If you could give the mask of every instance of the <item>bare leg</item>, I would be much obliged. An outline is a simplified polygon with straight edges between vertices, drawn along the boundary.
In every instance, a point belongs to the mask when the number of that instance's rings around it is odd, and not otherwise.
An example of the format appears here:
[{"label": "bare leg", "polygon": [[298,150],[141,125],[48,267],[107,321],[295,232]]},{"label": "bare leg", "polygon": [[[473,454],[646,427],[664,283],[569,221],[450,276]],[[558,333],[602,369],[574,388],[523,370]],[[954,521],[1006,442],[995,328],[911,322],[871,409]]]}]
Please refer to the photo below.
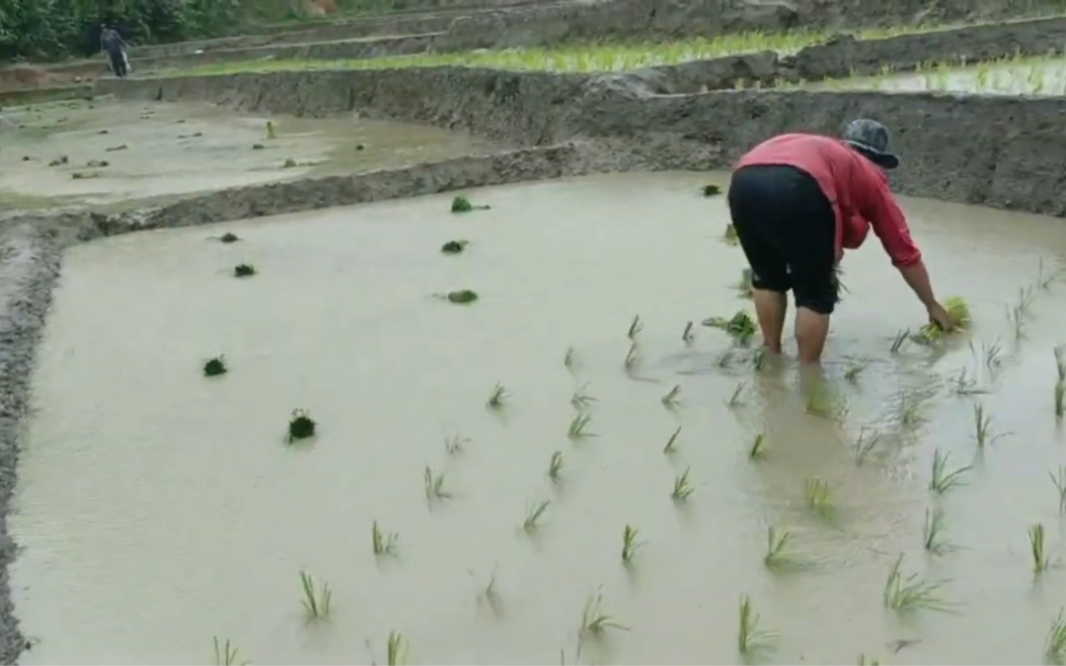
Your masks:
[{"label": "bare leg", "polygon": [[824,347],[828,333],[830,316],[826,314],[821,314],[805,307],[798,307],[795,324],[795,334],[797,342],[800,363],[809,364],[819,363]]},{"label": "bare leg", "polygon": [[765,347],[772,353],[780,354],[782,345],[781,341],[785,317],[787,309],[787,299],[785,293],[759,289],[752,289],[753,299]]}]

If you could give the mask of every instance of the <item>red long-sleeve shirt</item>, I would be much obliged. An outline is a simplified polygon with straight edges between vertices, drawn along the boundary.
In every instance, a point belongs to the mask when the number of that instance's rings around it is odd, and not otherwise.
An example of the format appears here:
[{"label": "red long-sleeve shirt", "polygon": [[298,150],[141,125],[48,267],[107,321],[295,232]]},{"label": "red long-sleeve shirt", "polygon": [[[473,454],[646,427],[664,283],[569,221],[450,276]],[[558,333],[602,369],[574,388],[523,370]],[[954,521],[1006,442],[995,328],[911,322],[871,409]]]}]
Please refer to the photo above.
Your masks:
[{"label": "red long-sleeve shirt", "polygon": [[783,134],[763,142],[741,157],[733,169],[751,165],[788,165],[798,168],[812,176],[818,183],[831,204],[836,218],[836,250],[838,258],[843,248],[854,249],[861,247],[871,226],[896,267],[915,265],[921,258],[921,253],[912,238],[905,218],[890,190],[887,176],[874,164],[839,140],[824,136],[805,134]]}]

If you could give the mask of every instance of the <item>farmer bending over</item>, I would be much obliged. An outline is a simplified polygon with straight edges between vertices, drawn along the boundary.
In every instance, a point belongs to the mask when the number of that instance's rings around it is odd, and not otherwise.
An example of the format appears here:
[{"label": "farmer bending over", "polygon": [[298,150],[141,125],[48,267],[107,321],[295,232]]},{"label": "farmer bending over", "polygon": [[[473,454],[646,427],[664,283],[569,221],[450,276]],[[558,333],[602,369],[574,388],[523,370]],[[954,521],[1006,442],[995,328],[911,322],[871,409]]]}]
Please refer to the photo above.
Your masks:
[{"label": "farmer bending over", "polygon": [[808,134],[784,134],[762,142],[742,157],[734,168],[728,199],[733,225],[752,270],[753,300],[766,349],[779,354],[787,305],[786,292],[792,289],[797,309],[795,328],[799,359],[804,363],[819,363],[828,333],[829,318],[839,297],[836,270],[845,249],[860,248],[871,226],[894,265],[928,311],[929,319],[947,330],[951,327],[948,314],[936,300],[921,254],[911,237],[908,225],[890,190],[885,170],[897,168],[900,160],[889,151],[889,131],[877,121],[861,119],[848,124],[843,140]]},{"label": "farmer bending over", "polygon": [[112,69],[116,76],[121,77],[125,77],[128,72],[128,63],[125,51],[127,45],[117,30],[110,28],[105,24],[101,24],[101,44],[102,50],[106,51],[110,59]]}]

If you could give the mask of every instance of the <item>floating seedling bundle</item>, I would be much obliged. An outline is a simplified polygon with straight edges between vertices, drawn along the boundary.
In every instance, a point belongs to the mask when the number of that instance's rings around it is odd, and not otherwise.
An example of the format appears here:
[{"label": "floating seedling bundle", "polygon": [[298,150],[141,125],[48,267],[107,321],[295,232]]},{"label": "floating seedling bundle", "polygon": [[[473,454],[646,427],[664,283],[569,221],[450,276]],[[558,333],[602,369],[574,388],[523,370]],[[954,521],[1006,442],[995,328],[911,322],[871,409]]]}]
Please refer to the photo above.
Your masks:
[{"label": "floating seedling bundle", "polygon": [[707,319],[702,322],[704,326],[714,327],[723,330],[736,339],[741,342],[747,342],[753,337],[756,331],[756,326],[753,318],[746,311],[740,310],[732,318],[728,319],[717,317],[712,317]]},{"label": "floating seedling bundle", "polygon": [[453,199],[451,206],[451,213],[461,213],[470,212],[476,210],[489,210],[491,206],[485,205],[473,205],[468,198],[464,196],[458,196]]}]

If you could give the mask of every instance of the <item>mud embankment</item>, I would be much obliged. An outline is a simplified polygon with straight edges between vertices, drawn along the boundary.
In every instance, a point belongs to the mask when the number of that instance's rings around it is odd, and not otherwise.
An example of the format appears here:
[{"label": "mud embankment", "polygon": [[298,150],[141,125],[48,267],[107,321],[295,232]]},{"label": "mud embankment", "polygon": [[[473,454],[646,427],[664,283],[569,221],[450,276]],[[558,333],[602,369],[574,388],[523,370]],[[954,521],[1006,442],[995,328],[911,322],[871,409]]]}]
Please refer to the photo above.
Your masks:
[{"label": "mud embankment", "polygon": [[27,227],[10,230],[0,242],[0,662],[7,664],[14,663],[27,644],[14,617],[8,578],[8,568],[16,556],[16,547],[8,534],[6,520],[16,478],[15,474],[22,431],[19,423],[29,406],[29,386],[35,350],[51,300],[52,287],[59,272],[60,252],[45,232]]},{"label": "mud embankment", "polygon": [[104,86],[106,91],[138,99],[212,101],[248,111],[317,115],[351,112],[463,129],[520,145],[547,146],[578,139],[611,144],[618,153],[618,168],[635,161],[657,168],[725,168],[750,145],[781,131],[808,131],[837,134],[851,117],[878,117],[894,130],[896,143],[906,165],[894,176],[900,191],[912,195],[1066,216],[1066,191],[1059,187],[1066,136],[1061,131],[1061,118],[1066,117],[1066,98],[1027,99],[929,94],[908,95],[865,92],[837,93],[731,91],[689,95],[654,95],[636,75],[598,76],[503,72],[482,69],[434,68],[425,69],[275,74],[134,81]]}]

